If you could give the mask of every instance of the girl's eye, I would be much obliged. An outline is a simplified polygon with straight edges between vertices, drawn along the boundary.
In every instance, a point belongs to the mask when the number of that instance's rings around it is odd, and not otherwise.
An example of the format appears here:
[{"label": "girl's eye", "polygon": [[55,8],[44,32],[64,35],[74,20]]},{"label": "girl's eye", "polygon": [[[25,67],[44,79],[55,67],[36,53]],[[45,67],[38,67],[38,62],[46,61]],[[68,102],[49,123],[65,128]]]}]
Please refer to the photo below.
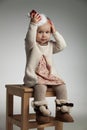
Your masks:
[{"label": "girl's eye", "polygon": [[37,32],[41,34],[43,32],[41,31]]},{"label": "girl's eye", "polygon": [[50,33],[48,30],[46,33]]}]

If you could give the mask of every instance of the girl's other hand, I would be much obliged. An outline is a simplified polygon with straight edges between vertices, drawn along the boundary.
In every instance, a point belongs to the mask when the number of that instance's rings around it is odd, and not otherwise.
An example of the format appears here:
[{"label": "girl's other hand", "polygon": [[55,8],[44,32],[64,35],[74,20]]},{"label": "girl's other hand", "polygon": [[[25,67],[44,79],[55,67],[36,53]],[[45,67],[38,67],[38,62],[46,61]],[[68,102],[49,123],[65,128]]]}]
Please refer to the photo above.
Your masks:
[{"label": "girl's other hand", "polygon": [[54,33],[56,32],[56,30],[53,22],[50,20],[51,28],[51,32]]}]

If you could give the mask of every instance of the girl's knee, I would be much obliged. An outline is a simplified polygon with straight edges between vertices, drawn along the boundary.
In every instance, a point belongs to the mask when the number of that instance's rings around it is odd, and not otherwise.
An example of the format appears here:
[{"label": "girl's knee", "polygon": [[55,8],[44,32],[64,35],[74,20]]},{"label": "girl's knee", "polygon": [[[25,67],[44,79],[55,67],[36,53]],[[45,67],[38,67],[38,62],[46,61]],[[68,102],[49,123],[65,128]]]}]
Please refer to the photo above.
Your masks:
[{"label": "girl's knee", "polygon": [[47,86],[45,85],[41,85],[39,84],[35,86],[34,89],[35,90],[40,90],[38,91],[42,90],[40,91],[46,91],[47,90]]}]

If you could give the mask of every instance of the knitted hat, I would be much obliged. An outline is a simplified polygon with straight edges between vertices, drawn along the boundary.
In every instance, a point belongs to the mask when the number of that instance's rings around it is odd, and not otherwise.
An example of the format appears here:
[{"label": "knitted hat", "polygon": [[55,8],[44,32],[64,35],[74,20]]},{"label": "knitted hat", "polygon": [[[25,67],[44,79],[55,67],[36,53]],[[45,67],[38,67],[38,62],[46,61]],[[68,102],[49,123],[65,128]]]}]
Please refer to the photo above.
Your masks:
[{"label": "knitted hat", "polygon": [[[37,26],[40,26],[46,23],[47,22],[47,18],[45,14],[38,14],[41,16],[41,20],[37,23]],[[38,13],[34,10],[33,10],[29,13],[28,12],[28,17],[30,17],[30,13],[32,13],[32,11],[35,13]]]}]

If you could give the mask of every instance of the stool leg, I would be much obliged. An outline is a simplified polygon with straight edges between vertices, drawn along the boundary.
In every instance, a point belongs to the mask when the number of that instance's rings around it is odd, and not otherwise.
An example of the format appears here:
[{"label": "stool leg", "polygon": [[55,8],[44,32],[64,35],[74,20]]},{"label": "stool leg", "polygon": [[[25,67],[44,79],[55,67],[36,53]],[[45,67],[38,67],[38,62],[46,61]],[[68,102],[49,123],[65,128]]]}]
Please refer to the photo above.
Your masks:
[{"label": "stool leg", "polygon": [[13,122],[12,124],[9,120],[9,116],[13,116],[13,95],[9,94],[8,90],[7,92],[6,99],[6,130],[13,130]]},{"label": "stool leg", "polygon": [[29,107],[29,93],[24,93],[23,97],[22,98],[21,111],[21,116],[22,114],[21,119],[22,123],[21,130],[28,130],[28,121]]},{"label": "stool leg", "polygon": [[63,122],[58,121],[55,126],[55,130],[63,130]]}]

